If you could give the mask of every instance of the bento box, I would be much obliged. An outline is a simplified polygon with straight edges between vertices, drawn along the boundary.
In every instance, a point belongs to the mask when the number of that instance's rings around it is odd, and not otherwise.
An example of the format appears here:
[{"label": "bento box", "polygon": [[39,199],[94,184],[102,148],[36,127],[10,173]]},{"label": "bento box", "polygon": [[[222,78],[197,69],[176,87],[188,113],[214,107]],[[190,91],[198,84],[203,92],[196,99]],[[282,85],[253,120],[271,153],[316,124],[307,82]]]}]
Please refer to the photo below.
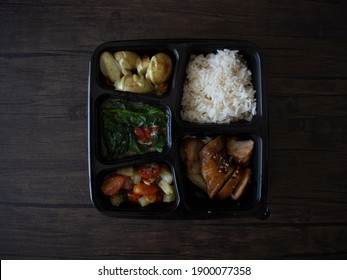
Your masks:
[{"label": "bento box", "polygon": [[92,55],[89,66],[88,109],[88,139],[89,183],[90,197],[95,207],[104,214],[115,217],[140,218],[189,219],[249,216],[265,219],[270,213],[267,203],[268,163],[268,116],[263,57],[260,49],[250,42],[226,40],[207,40],[160,39],[107,42],[97,47]]}]

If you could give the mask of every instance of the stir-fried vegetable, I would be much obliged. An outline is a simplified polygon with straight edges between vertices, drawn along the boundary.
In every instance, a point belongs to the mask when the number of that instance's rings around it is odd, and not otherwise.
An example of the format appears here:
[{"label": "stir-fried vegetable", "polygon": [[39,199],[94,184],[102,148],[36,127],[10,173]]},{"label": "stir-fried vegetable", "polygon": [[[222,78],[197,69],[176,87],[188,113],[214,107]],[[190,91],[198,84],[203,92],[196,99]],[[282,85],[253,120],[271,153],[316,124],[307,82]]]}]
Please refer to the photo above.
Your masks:
[{"label": "stir-fried vegetable", "polygon": [[126,201],[140,205],[143,207],[152,203],[163,202],[172,202],[176,200],[176,193],[173,184],[173,175],[167,166],[154,163],[150,163],[135,167],[120,168],[113,174],[108,175],[105,179],[101,187],[102,192],[107,196],[110,197],[111,204],[117,206]]},{"label": "stir-fried vegetable", "polygon": [[142,154],[150,152],[162,152],[167,142],[167,116],[165,111],[157,107],[141,102],[135,102],[113,98],[109,98],[102,102],[100,119],[101,121],[101,148],[102,156],[107,160],[113,160],[123,158],[129,156]]}]

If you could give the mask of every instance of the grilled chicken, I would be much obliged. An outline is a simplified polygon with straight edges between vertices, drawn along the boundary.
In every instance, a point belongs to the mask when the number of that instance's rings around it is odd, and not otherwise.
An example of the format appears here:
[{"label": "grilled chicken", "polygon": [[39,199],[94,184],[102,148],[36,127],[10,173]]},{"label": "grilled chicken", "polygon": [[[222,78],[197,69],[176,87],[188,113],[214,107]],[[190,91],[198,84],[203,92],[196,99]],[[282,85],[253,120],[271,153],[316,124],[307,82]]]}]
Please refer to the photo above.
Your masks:
[{"label": "grilled chicken", "polygon": [[232,156],[237,163],[243,165],[247,165],[252,155],[252,153],[254,146],[254,141],[252,140],[248,140],[242,141],[232,137],[227,139],[227,143],[226,146],[228,155]]},{"label": "grilled chicken", "polygon": [[187,168],[187,176],[189,180],[206,192],[212,200],[216,198],[220,200],[224,200],[230,198],[234,200],[238,200],[244,192],[251,179],[251,169],[247,165],[252,155],[254,144],[253,140],[242,141],[234,137],[227,138],[223,136],[219,136],[206,144],[202,139],[194,137],[187,137],[182,140],[180,148],[180,156]]},{"label": "grilled chicken", "polygon": [[217,196],[218,199],[223,200],[224,200],[231,196],[232,193],[240,181],[242,177],[243,173],[243,169],[239,166],[238,167],[234,166],[234,171],[230,177],[226,182],[218,193]]},{"label": "grilled chicken", "polygon": [[207,185],[207,192],[210,198],[212,199],[216,196],[218,192],[231,175],[234,169],[229,163],[227,159],[227,155],[224,153],[225,147],[225,138],[222,136],[220,136],[207,143],[199,153],[199,155],[201,162],[201,173]]},{"label": "grilled chicken", "polygon": [[236,188],[234,188],[231,194],[231,198],[234,200],[238,200],[241,197],[245,190],[247,186],[250,182],[251,178],[251,169],[249,168],[245,168],[243,175],[241,179],[237,185]]}]

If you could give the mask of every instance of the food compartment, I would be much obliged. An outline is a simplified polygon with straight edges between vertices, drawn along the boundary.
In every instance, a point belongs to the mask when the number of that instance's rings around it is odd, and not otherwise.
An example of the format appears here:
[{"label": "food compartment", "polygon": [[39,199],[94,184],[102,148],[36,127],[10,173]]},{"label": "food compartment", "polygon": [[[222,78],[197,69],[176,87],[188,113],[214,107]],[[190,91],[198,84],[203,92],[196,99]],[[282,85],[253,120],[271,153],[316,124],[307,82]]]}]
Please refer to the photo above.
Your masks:
[{"label": "food compartment", "polygon": [[[263,141],[258,135],[246,133],[231,134],[219,133],[215,134],[197,133],[195,134],[191,133],[186,135],[180,139],[179,143],[180,155],[180,167],[179,165],[180,186],[182,193],[182,198],[187,208],[192,214],[199,215],[240,215],[254,211],[259,207],[262,195],[264,174],[263,149]],[[197,140],[203,140],[204,144],[199,143]],[[193,142],[187,141],[193,138]],[[232,150],[229,154],[228,149]],[[219,140],[223,137],[223,141]],[[189,168],[189,160],[191,164]]]},{"label": "food compartment", "polygon": [[180,96],[178,105],[175,112],[176,117],[182,126],[193,127],[208,124],[213,125],[228,124],[232,126],[239,125],[248,126],[253,124],[262,117],[262,64],[260,51],[252,45],[245,45],[234,43],[216,43],[194,44],[189,47],[182,58],[182,62],[183,68],[180,74],[180,82],[178,86],[178,91]]},{"label": "food compartment", "polygon": [[96,178],[94,186],[92,190],[92,196],[94,204],[100,211],[116,215],[121,213],[126,214],[142,214],[156,213],[160,215],[164,213],[173,212],[178,207],[180,199],[177,189],[176,178],[174,169],[170,163],[164,161],[152,162],[139,162],[105,169],[99,172]]},{"label": "food compartment", "polygon": [[[212,40],[141,40],[133,41],[109,42],[98,47],[93,54],[90,66],[89,89],[89,157],[90,189],[91,199],[98,210],[114,217],[128,217],[195,218],[218,217],[242,215],[264,217],[268,216],[266,201],[267,165],[267,116],[266,99],[263,95],[263,64],[260,50],[252,44],[240,41]],[[183,93],[187,75],[186,70],[191,55],[207,55],[225,49],[235,52],[237,49],[251,74],[251,81],[256,101],[256,114],[248,120],[226,121],[208,123],[204,121],[200,123],[182,119],[181,113],[183,101]],[[241,140],[252,140],[254,144],[251,157],[246,166],[251,170],[250,181],[241,196],[235,200],[229,195],[223,199],[211,199],[208,193],[187,177],[187,167],[180,157],[180,146],[183,139],[188,136],[216,138],[220,136],[227,137],[236,137]],[[115,87],[101,70],[101,56],[105,51],[113,55],[118,52],[130,52],[142,57],[146,56],[150,58],[159,53],[164,53],[169,56],[172,62],[172,74],[166,82],[165,92],[133,92]],[[150,203],[142,207],[141,204],[124,200],[117,206],[119,200],[111,198],[103,192],[102,186],[109,177],[118,176],[117,172],[121,169],[136,168],[145,163],[157,163],[165,165],[171,170],[173,177],[173,186],[176,195],[175,200],[168,203]],[[145,141],[152,141],[159,131],[164,132],[165,140],[161,137],[161,147],[152,147]],[[165,117],[164,123],[155,121],[148,124],[146,119],[153,112]],[[130,126],[119,127],[119,116],[132,121]],[[130,75],[139,75],[138,70],[130,69]],[[230,97],[221,101],[228,107]],[[120,198],[124,199],[126,193],[123,189]],[[127,148],[123,149],[121,143],[127,143]],[[213,79],[208,77],[209,83],[213,85]],[[219,69],[221,65],[217,63],[214,68]],[[105,140],[105,134],[113,141]],[[122,72],[120,80],[127,75]],[[200,101],[194,108],[202,106]],[[123,114],[116,113],[124,108]],[[135,110],[127,110],[129,105]],[[218,108],[215,112],[224,111]],[[140,119],[136,116],[143,113]],[[136,147],[129,151],[128,147]]]},{"label": "food compartment", "polygon": [[170,91],[174,86],[174,75],[176,68],[178,58],[178,54],[175,49],[169,46],[157,45],[148,45],[130,44],[126,46],[116,45],[106,45],[98,51],[96,64],[97,68],[97,72],[96,76],[98,85],[102,88],[114,90],[118,92],[125,92],[137,95],[154,96],[160,97],[168,95]]},{"label": "food compartment", "polygon": [[171,113],[169,109],[161,105],[145,102],[139,99],[129,98],[119,98],[105,93],[96,103],[97,113],[96,111],[98,136],[97,147],[97,156],[98,160],[104,163],[113,163],[123,160],[127,160],[144,156],[152,156],[165,154],[171,148]]}]

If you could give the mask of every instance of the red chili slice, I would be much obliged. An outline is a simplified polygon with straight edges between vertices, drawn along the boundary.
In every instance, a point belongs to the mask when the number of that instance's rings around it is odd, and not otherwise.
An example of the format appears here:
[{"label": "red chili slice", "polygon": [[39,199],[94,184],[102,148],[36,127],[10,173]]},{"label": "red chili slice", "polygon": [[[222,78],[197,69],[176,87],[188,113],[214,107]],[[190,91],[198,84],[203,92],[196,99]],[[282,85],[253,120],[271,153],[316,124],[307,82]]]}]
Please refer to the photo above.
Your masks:
[{"label": "red chili slice", "polygon": [[143,132],[142,128],[139,127],[135,127],[134,130],[136,136],[141,139],[145,138],[145,135],[146,137],[144,130]]},{"label": "red chili slice", "polygon": [[145,127],[144,129],[145,137],[149,140],[151,140],[151,133],[152,131],[150,127]]},{"label": "red chili slice", "polygon": [[137,137],[141,142],[146,143],[150,142],[151,140],[151,135],[149,131],[150,128],[146,127],[145,128],[137,127],[135,129],[134,127],[134,132]]}]

